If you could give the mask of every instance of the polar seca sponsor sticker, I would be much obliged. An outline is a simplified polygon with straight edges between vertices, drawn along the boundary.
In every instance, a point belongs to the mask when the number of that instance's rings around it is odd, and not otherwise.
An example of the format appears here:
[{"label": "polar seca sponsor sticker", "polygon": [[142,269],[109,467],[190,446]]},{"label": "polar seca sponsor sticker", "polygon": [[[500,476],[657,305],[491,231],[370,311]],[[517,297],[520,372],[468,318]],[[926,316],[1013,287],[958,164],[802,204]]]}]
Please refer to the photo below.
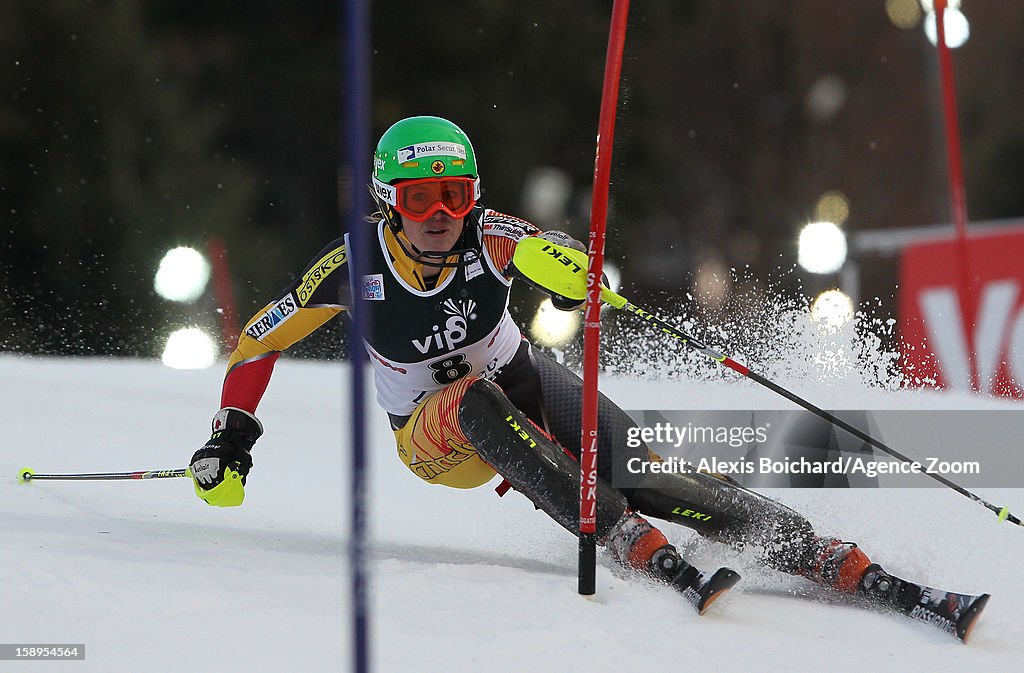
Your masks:
[{"label": "polar seca sponsor sticker", "polygon": [[457,143],[447,142],[428,142],[426,143],[420,143],[397,149],[397,158],[400,164],[409,161],[425,157],[440,156],[456,156],[462,159],[467,159],[467,152],[465,146]]}]

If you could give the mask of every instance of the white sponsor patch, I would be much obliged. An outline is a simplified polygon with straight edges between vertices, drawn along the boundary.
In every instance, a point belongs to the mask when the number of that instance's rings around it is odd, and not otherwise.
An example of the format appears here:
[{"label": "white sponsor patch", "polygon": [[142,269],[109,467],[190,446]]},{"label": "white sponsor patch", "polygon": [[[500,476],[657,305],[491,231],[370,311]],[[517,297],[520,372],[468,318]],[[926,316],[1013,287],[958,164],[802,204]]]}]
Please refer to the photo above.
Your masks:
[{"label": "white sponsor patch", "polygon": [[248,326],[245,333],[257,340],[262,338],[276,329],[296,312],[297,308],[294,297],[289,293]]},{"label": "white sponsor patch", "polygon": [[492,210],[488,210],[482,222],[484,235],[496,235],[517,240],[538,233],[538,229],[527,221]]},{"label": "white sponsor patch", "polygon": [[467,154],[465,146],[457,143],[442,141],[420,143],[397,149],[397,158],[399,163],[418,159],[423,157],[440,156],[455,156],[466,160]]},{"label": "white sponsor patch", "polygon": [[513,240],[518,241],[530,235],[530,232],[521,226],[502,222],[484,222],[483,234],[505,237]]},{"label": "white sponsor patch", "polygon": [[383,280],[383,274],[371,274],[363,277],[362,288],[362,299],[370,301],[383,301],[385,298]]},{"label": "white sponsor patch", "polygon": [[229,410],[227,409],[221,409],[215,414],[212,425],[212,428],[214,432],[220,431],[225,429]]},{"label": "white sponsor patch", "polygon": [[465,262],[465,280],[468,281],[484,273],[481,261],[479,256],[472,252],[466,253]]},{"label": "white sponsor patch", "polygon": [[219,472],[220,463],[220,459],[216,457],[208,457],[194,462],[190,467],[191,474],[199,483],[206,484],[212,484]]}]

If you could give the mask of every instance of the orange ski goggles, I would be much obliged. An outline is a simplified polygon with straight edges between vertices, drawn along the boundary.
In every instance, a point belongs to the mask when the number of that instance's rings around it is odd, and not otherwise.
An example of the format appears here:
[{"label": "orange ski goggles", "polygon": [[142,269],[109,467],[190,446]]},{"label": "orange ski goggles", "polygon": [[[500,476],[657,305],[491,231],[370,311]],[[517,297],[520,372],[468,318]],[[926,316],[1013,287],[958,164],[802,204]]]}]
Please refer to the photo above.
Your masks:
[{"label": "orange ski goggles", "polygon": [[417,222],[424,221],[440,210],[453,218],[460,219],[466,217],[474,207],[480,195],[479,178],[467,177],[452,177],[436,178],[425,178],[401,181],[394,185],[389,185],[373,179],[376,194],[383,200],[391,205],[401,214]]}]

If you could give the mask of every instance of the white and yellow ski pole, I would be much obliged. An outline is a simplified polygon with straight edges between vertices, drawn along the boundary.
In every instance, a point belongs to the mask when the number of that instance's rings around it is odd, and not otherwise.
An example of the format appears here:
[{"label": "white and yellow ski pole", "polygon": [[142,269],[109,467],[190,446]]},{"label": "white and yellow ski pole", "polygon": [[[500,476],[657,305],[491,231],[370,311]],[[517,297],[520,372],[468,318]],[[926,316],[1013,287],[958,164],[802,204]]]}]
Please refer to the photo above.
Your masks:
[{"label": "white and yellow ski pole", "polygon": [[21,468],[18,473],[18,481],[24,483],[40,480],[141,480],[185,477],[190,476],[187,468],[164,470],[152,470],[125,472],[83,473],[64,473],[60,474],[44,473],[37,473],[29,468]]}]

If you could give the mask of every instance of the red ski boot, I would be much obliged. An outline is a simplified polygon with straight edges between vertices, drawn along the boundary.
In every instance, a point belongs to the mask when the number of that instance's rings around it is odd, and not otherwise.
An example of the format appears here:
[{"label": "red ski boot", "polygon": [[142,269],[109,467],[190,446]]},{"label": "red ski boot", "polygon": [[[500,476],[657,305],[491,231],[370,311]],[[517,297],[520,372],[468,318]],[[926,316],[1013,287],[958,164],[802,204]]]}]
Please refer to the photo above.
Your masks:
[{"label": "red ski boot", "polygon": [[819,546],[812,564],[801,573],[816,583],[847,593],[856,593],[861,580],[871,563],[870,559],[855,544],[835,539],[819,538],[817,542]]},{"label": "red ski boot", "polygon": [[739,581],[739,574],[728,568],[721,568],[708,578],[698,569],[684,560],[673,545],[669,544],[662,532],[653,526],[643,517],[628,510],[610,531],[605,543],[613,557],[624,566],[633,568],[652,578],[666,583],[682,593],[701,615],[710,605]]}]

